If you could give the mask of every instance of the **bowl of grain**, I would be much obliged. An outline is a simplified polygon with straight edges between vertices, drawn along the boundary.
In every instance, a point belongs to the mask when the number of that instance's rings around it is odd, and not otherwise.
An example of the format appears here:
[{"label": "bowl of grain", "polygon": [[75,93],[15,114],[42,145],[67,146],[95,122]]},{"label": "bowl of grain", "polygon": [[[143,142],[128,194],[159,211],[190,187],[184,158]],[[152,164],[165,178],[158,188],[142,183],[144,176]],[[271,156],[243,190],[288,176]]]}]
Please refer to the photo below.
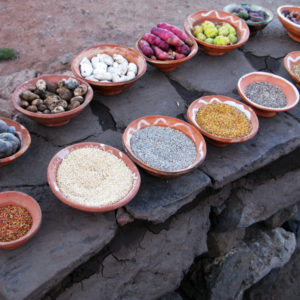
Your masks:
[{"label": "bowl of grain", "polygon": [[287,54],[284,59],[284,64],[285,68],[288,72],[299,89],[300,89],[300,51],[294,51]]},{"label": "bowl of grain", "polygon": [[127,155],[115,148],[104,144],[89,142],[85,142],[72,145],[65,148],[58,152],[51,160],[48,167],[47,176],[49,185],[52,191],[59,200],[72,207],[81,210],[91,212],[102,212],[114,210],[125,205],[133,199],[139,189],[141,180],[139,172],[137,168]]},{"label": "bowl of grain", "polygon": [[223,147],[230,144],[243,142],[252,138],[256,135],[259,127],[259,123],[255,112],[248,106],[232,98],[220,95],[210,95],[208,96],[204,96],[192,102],[187,111],[187,115],[189,122],[195,126],[206,138],[211,144],[219,147]]},{"label": "bowl of grain", "polygon": [[202,163],[206,156],[206,144],[202,135],[192,126],[186,122],[176,118],[165,116],[144,116],[130,123],[124,132],[122,138],[122,143],[125,150],[128,155],[133,161],[152,175],[160,177],[170,178],[180,176],[191,171]]},{"label": "bowl of grain", "polygon": [[258,116],[267,117],[271,117],[275,116],[277,112],[286,111],[291,109],[297,105],[299,101],[299,93],[296,87],[286,79],[280,76],[265,72],[253,72],[244,75],[238,80],[237,88],[240,95],[254,110]]},{"label": "bowl of grain", "polygon": [[39,204],[31,197],[25,193],[13,191],[0,192],[0,218],[1,222],[0,231],[0,249],[14,249],[24,244],[36,234],[41,225],[42,215]]}]

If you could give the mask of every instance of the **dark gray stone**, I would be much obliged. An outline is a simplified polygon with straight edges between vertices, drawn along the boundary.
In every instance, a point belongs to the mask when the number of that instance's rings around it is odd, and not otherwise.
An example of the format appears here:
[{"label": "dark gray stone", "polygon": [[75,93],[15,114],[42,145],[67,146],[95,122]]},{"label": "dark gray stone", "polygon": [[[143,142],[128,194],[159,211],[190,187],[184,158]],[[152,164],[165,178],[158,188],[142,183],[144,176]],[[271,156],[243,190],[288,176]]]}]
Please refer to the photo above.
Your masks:
[{"label": "dark gray stone", "polygon": [[47,127],[40,124],[36,122],[21,114],[17,114],[16,120],[24,125],[30,132],[34,133],[43,137],[50,142],[58,146],[63,146],[79,142],[86,138],[90,136],[97,135],[103,131],[101,126],[98,121],[98,119],[92,112],[90,107],[88,106],[77,116],[71,120],[68,124],[58,127]]},{"label": "dark gray stone", "polygon": [[178,293],[174,292],[170,292],[156,300],[182,300],[182,298]]},{"label": "dark gray stone", "polygon": [[264,220],[264,224],[268,227],[273,229],[274,228],[282,226],[283,224],[295,215],[296,215],[298,209],[297,205],[291,205],[291,206],[284,208],[280,210],[265,221]]},{"label": "dark gray stone", "polygon": [[277,159],[281,156],[289,153],[296,149],[300,144],[300,124],[293,118],[284,113],[280,113],[272,118],[259,118],[260,126],[258,133],[254,138],[246,142],[230,145],[223,148],[219,148],[208,144],[207,155],[206,159],[201,167],[204,172],[214,179],[214,187],[218,188],[247,174]]},{"label": "dark gray stone", "polygon": [[120,132],[114,131],[109,129],[104,132],[94,136],[89,137],[83,141],[92,142],[94,142],[106,144],[116,148],[124,152],[124,150],[122,147],[122,135]]},{"label": "dark gray stone", "polygon": [[187,204],[193,201],[200,192],[210,185],[210,181],[209,177],[199,170],[197,170],[180,177],[172,179],[165,179],[157,178],[142,172],[142,181],[140,189],[137,195],[130,203],[126,205],[126,208],[131,215],[136,219],[141,219],[157,223],[161,223],[165,221],[182,207]]},{"label": "dark gray stone", "polygon": [[136,84],[130,88],[115,96],[105,96],[95,93],[94,101],[99,101],[109,108],[118,128],[125,128],[128,124],[136,119],[146,115],[163,115],[175,117],[185,111],[185,106],[183,100],[177,93],[174,87],[169,82],[165,75],[154,68],[148,67],[146,74],[138,80]]},{"label": "dark gray stone", "polygon": [[32,300],[39,299],[51,288],[59,282],[70,272],[76,267],[87,260],[93,255],[101,250],[113,237],[116,231],[115,217],[113,212],[101,214],[82,212],[71,208],[62,203],[53,195],[48,187],[43,187],[21,188],[20,191],[27,193],[33,197],[40,203],[43,215],[42,225],[36,236],[21,247],[17,249],[8,251],[0,250],[0,294],[4,297],[0,299],[11,300],[28,299]]},{"label": "dark gray stone", "polygon": [[98,299],[100,294],[102,299],[118,300],[116,299],[129,300],[137,299],[150,300],[156,299],[168,293],[175,290],[179,285],[184,273],[192,263],[195,257],[207,251],[206,242],[206,236],[209,226],[209,207],[206,202],[201,202],[198,206],[188,213],[183,213],[176,216],[172,219],[167,229],[163,230],[158,234],[153,233],[136,226],[134,231],[130,235],[129,233],[119,236],[119,247],[103,261],[100,272],[79,283],[74,284],[60,295],[56,300]]},{"label": "dark gray stone", "polygon": [[[257,56],[270,56],[274,58],[278,58],[283,57],[289,52],[298,50],[299,46],[297,42],[293,41],[288,35],[286,29],[282,25],[279,20],[276,16],[276,12],[274,9],[273,13],[275,14],[273,20],[264,30],[259,32],[255,37],[251,37],[248,41],[242,48],[244,51],[249,52]],[[278,41],[280,41],[280,45],[279,47]]]},{"label": "dark gray stone", "polygon": [[235,50],[221,56],[210,56],[200,52],[191,60],[187,62],[174,71],[168,74],[171,79],[177,82],[187,90],[194,90],[200,92],[207,92],[215,94],[230,95],[235,88],[240,77],[246,73],[255,71],[242,52],[238,50]]},{"label": "dark gray stone", "polygon": [[47,183],[47,171],[48,165],[51,159],[60,149],[44,140],[43,138],[36,136],[32,134],[31,136],[32,142],[30,146],[27,151],[13,162],[5,166],[1,167],[0,178],[0,187],[11,187],[25,185],[39,185]]}]

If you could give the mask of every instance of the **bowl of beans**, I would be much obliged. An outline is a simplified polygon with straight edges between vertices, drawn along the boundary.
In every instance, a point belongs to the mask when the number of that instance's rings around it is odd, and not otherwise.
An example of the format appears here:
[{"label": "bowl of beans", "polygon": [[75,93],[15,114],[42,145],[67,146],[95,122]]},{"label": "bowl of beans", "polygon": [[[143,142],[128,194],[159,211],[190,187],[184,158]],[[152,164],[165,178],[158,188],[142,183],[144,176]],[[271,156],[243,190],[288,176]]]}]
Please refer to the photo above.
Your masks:
[{"label": "bowl of beans", "polygon": [[142,54],[135,50],[125,46],[110,44],[104,44],[100,45],[97,45],[84,50],[74,57],[71,66],[73,74],[78,78],[84,79],[86,81],[96,90],[103,95],[116,95],[135,84],[138,79],[146,72],[147,64]]},{"label": "bowl of beans", "polygon": [[41,225],[42,215],[39,204],[31,197],[25,193],[13,191],[0,192],[0,248],[5,249],[14,249],[24,244],[36,234]]},{"label": "bowl of beans", "polygon": [[277,112],[286,111],[291,109],[297,105],[299,101],[299,93],[297,89],[294,85],[284,78],[274,74],[265,72],[254,72],[243,75],[238,81],[237,88],[240,95],[254,110],[258,116],[267,117],[271,117],[275,116]]},{"label": "bowl of beans", "polygon": [[295,51],[287,54],[284,59],[284,64],[285,68],[288,72],[299,89],[300,89],[300,51]]},{"label": "bowl of beans", "polygon": [[242,142],[253,138],[256,134],[259,127],[259,123],[255,112],[248,106],[232,98],[220,95],[211,95],[207,96],[204,96],[192,102],[187,111],[187,115],[189,122],[195,126],[206,138],[213,145],[221,147],[234,143]]},{"label": "bowl of beans", "polygon": [[177,177],[189,172],[200,165],[204,160],[206,156],[206,144],[202,135],[192,126],[186,122],[176,118],[165,116],[144,116],[130,123],[124,132],[122,138],[122,143],[125,150],[128,155],[133,161],[152,175],[166,178]]},{"label": "bowl of beans", "polygon": [[139,172],[137,168],[127,155],[115,148],[104,144],[89,142],[85,142],[72,145],[65,148],[58,152],[51,160],[48,167],[47,176],[49,185],[52,191],[59,200],[72,207],[81,210],[91,212],[102,212],[114,210],[125,205],[134,198],[139,189],[141,180]]},{"label": "bowl of beans", "polygon": [[29,132],[24,126],[17,122],[7,118],[0,117],[0,167],[5,165],[13,161],[17,158],[21,156],[29,147],[31,143],[31,137]]}]

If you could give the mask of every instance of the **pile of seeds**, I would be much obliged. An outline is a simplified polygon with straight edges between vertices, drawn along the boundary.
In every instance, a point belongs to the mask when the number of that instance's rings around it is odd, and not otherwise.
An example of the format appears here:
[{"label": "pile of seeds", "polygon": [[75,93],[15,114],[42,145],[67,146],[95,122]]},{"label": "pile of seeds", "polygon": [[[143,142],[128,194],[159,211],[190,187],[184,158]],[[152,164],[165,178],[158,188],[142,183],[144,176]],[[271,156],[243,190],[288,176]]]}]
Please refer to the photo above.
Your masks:
[{"label": "pile of seeds", "polygon": [[10,242],[18,239],[25,235],[31,228],[32,224],[32,218],[29,212],[25,208],[18,206],[13,205],[9,205],[0,208],[0,242]]},{"label": "pile of seeds", "polygon": [[131,189],[133,184],[133,174],[123,161],[114,155],[96,148],[82,148],[73,151],[63,160],[58,169],[57,174],[57,182],[60,190],[70,201],[87,206],[104,206],[117,202],[127,195]]},{"label": "pile of seeds", "polygon": [[55,114],[74,109],[81,105],[84,101],[84,98],[88,90],[87,85],[81,85],[77,80],[73,78],[69,78],[68,80],[64,79],[58,81],[58,83],[46,82],[41,79],[36,82],[36,85],[29,88],[20,95],[21,99],[20,104],[21,107],[31,112],[43,114]]},{"label": "pile of seeds", "polygon": [[195,161],[197,154],[196,147],[192,140],[183,133],[181,131],[167,127],[155,126],[150,126],[137,131],[131,138],[131,147],[134,154],[142,161],[146,164],[154,168],[164,171],[173,171],[182,169],[190,165]]},{"label": "pile of seeds", "polygon": [[292,69],[293,73],[299,78],[300,78],[300,64],[293,66]]},{"label": "pile of seeds", "polygon": [[246,136],[250,133],[252,129],[252,125],[250,121],[245,114],[235,107],[227,104],[216,102],[215,102],[202,106],[199,110],[196,117],[196,121],[201,128],[205,131],[213,135],[221,137],[230,138],[237,138],[241,137]]},{"label": "pile of seeds", "polygon": [[265,82],[255,82],[251,84],[245,89],[246,98],[247,97],[253,102],[262,106],[273,108],[281,108],[286,106],[287,105],[287,101],[286,97],[283,92],[280,88],[272,84]]}]

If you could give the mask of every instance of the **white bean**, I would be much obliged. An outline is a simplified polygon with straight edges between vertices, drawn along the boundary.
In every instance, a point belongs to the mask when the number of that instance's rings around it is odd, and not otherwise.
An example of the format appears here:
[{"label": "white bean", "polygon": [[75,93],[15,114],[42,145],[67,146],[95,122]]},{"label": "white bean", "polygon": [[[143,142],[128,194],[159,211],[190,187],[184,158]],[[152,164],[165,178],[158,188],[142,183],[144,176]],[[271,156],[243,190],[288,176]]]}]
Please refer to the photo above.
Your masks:
[{"label": "white bean", "polygon": [[91,75],[92,75],[93,71],[93,68],[91,64],[85,63],[81,65],[80,68],[81,74],[83,77],[87,77]]},{"label": "white bean", "polygon": [[137,65],[134,63],[130,62],[128,65],[128,73],[131,72],[133,72],[136,76],[137,72]]},{"label": "white bean", "polygon": [[95,78],[99,80],[112,80],[112,74],[108,72],[95,72],[94,75]]}]

